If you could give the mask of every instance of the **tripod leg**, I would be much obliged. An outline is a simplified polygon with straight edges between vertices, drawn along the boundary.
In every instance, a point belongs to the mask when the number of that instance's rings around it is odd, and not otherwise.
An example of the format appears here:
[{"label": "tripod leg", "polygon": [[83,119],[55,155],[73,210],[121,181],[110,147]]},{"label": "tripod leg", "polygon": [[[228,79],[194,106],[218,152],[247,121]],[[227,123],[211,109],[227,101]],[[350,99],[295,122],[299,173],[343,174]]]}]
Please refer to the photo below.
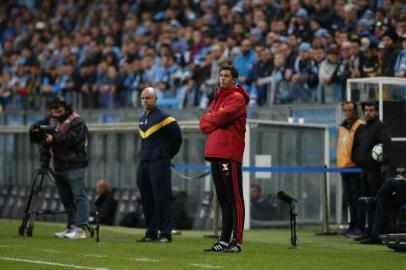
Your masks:
[{"label": "tripod leg", "polygon": [[292,246],[294,246],[293,231],[293,207],[291,202],[290,207],[290,241]]},{"label": "tripod leg", "polygon": [[99,211],[98,207],[97,207],[95,215],[96,226],[95,227],[96,239],[95,237],[96,242],[99,242],[100,240],[100,231],[99,216]]},{"label": "tripod leg", "polygon": [[89,231],[91,239],[92,238],[94,237],[95,229],[89,225],[86,225],[86,229]]},{"label": "tripod leg", "polygon": [[30,214],[31,203],[32,205],[32,200],[36,184],[38,176],[38,172],[35,172],[35,173],[32,178],[32,182],[29,195],[26,203],[25,210],[23,216],[21,225],[19,227],[19,235],[23,237],[27,226],[27,223],[30,218],[31,212]]},{"label": "tripod leg", "polygon": [[296,215],[294,221],[293,225],[293,229],[294,237],[293,235],[294,243],[295,248],[297,246],[297,242],[296,227]]},{"label": "tripod leg", "polygon": [[38,213],[38,207],[40,192],[41,194],[43,184],[45,177],[46,174],[42,174],[41,173],[40,178],[38,185],[34,188],[34,190],[31,207],[30,212],[30,218],[28,221],[28,225],[26,231],[26,235],[30,237],[32,237],[33,233],[34,225],[35,220]]},{"label": "tripod leg", "polygon": [[291,242],[291,246],[292,248],[296,248],[297,247],[297,243],[296,226],[296,217],[297,215],[295,209],[295,204],[293,201],[290,205],[290,224]]}]

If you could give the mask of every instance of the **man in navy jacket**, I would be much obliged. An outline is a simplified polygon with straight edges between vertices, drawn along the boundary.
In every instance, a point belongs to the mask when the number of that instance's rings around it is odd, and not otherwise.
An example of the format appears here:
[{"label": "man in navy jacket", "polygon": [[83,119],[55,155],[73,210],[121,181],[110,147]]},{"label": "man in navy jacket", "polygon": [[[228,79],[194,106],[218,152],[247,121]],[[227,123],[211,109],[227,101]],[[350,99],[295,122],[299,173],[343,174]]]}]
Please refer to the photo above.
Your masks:
[{"label": "man in navy jacket", "polygon": [[155,90],[151,87],[146,87],[141,94],[141,99],[145,112],[139,122],[139,135],[141,139],[141,149],[139,153],[139,162],[137,174],[137,183],[141,196],[144,212],[146,224],[146,235],[138,242],[147,242],[158,241],[164,243],[172,242],[171,232],[172,228],[172,200],[171,171],[170,167],[172,158],[176,155],[180,148],[182,140],[181,132],[175,118],[174,118],[156,106],[157,99],[157,95]]}]

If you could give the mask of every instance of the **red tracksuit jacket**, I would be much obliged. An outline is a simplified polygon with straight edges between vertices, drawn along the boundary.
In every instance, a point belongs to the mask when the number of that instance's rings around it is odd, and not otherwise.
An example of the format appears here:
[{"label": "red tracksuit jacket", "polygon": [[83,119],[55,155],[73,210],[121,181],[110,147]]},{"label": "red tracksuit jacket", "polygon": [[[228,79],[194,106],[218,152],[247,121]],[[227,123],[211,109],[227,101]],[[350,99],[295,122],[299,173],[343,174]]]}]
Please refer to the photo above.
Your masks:
[{"label": "red tracksuit jacket", "polygon": [[209,107],[208,112],[201,117],[200,124],[201,133],[208,134],[208,137],[205,148],[205,159],[217,158],[230,159],[242,163],[242,159],[245,145],[245,129],[247,114],[246,106],[250,100],[247,92],[242,86],[235,86],[230,89],[218,89],[215,98]]}]

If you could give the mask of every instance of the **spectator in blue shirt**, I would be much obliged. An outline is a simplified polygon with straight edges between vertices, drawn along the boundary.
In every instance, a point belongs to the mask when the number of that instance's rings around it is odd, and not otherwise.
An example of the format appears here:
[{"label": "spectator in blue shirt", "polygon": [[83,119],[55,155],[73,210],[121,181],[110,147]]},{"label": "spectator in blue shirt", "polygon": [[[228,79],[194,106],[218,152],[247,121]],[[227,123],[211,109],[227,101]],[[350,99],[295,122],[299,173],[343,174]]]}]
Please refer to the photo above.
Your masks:
[{"label": "spectator in blue shirt", "polygon": [[239,73],[239,80],[241,84],[245,85],[254,65],[256,61],[256,55],[254,50],[252,49],[250,40],[246,39],[244,39],[241,43],[241,50],[240,54],[235,57],[233,64]]}]

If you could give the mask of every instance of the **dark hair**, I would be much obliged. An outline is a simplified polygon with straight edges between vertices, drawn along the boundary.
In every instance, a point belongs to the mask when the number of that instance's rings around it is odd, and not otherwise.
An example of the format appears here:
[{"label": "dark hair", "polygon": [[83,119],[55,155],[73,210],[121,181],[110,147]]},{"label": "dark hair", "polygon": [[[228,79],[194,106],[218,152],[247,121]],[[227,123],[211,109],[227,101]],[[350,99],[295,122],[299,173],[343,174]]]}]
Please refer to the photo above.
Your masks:
[{"label": "dark hair", "polygon": [[220,68],[220,73],[223,70],[228,70],[230,71],[232,76],[234,79],[238,79],[239,75],[237,70],[234,66],[230,65],[222,65]]},{"label": "dark hair", "polygon": [[367,102],[363,102],[361,103],[363,111],[364,111],[366,106],[370,107],[372,106],[376,109],[374,110],[379,110],[379,105],[378,101],[365,101]]},{"label": "dark hair", "polygon": [[65,99],[61,98],[63,97],[56,96],[48,103],[48,107],[51,109],[56,109],[62,106],[63,107],[68,111],[72,111],[72,107],[71,104],[68,104]]},{"label": "dark hair", "polygon": [[342,107],[344,110],[344,106],[347,105],[353,105],[353,111],[356,115],[358,118],[358,106],[356,102],[354,101],[346,101],[342,103]]}]

